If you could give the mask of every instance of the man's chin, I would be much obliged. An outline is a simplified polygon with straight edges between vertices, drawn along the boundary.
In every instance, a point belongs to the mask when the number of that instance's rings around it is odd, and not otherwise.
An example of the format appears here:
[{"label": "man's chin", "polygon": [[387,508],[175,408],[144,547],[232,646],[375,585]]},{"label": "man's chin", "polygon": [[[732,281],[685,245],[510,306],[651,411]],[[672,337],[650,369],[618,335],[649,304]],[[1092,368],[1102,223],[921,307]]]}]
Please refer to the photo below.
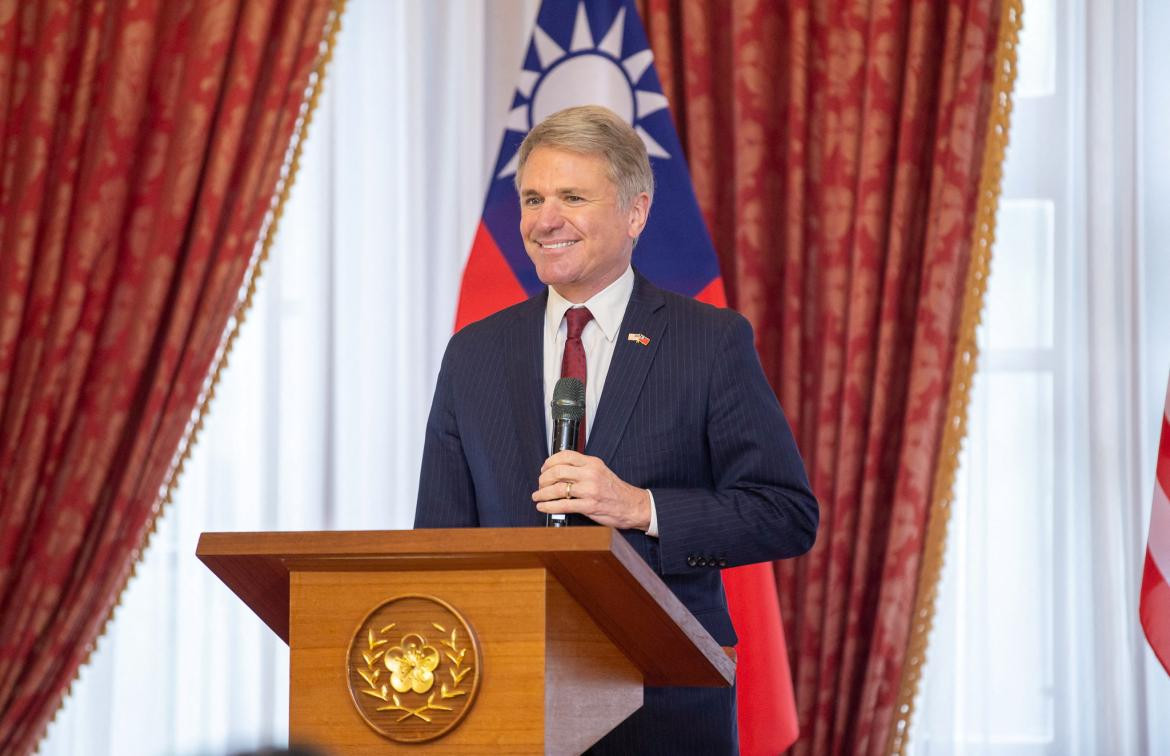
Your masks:
[{"label": "man's chin", "polygon": [[577,271],[573,270],[567,270],[566,266],[554,264],[536,264],[535,266],[537,275],[540,281],[546,285],[554,286],[571,284],[578,279]]}]

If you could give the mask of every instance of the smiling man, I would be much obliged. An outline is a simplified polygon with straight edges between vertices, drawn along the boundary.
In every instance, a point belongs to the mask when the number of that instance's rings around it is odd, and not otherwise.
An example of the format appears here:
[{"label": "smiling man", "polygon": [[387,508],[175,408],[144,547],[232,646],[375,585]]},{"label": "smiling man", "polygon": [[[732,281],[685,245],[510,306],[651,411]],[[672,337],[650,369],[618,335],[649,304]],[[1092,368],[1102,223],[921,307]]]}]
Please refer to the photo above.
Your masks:
[{"label": "smiling man", "polygon": [[[442,366],[427,427],[415,527],[543,526],[546,513],[567,513],[573,524],[616,527],[722,646],[735,645],[719,568],[800,555],[812,547],[819,512],[788,425],[755,355],[751,329],[744,317],[654,287],[631,268],[632,251],[652,208],[653,176],[644,145],[630,125],[605,108],[586,106],[559,111],[532,129],[519,149],[517,183],[521,204],[521,235],[546,291],[465,328],[451,338]],[[734,689],[646,688],[643,707],[591,749],[591,753],[725,754],[738,752]],[[549,400],[558,377],[578,376],[587,386],[582,452],[564,451],[550,456]]]},{"label": "smiling man", "polygon": [[[578,145],[563,138],[547,146],[522,145],[517,180],[522,210],[521,233],[540,280],[551,286],[562,296],[576,304],[583,303],[619,278],[629,267],[634,242],[647,220],[653,183],[649,170],[638,182],[628,181],[620,188],[611,174],[606,158],[600,155],[575,151],[557,144],[573,144],[583,149],[591,146],[583,138]],[[546,134],[545,140],[556,135]]]}]

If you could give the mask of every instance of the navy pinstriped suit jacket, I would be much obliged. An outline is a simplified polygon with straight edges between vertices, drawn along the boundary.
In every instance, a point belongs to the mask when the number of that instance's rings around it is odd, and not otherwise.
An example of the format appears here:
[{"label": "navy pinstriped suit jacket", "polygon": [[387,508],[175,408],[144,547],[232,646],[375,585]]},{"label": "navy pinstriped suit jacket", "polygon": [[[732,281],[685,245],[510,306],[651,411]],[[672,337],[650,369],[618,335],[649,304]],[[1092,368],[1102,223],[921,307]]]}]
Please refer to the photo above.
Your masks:
[{"label": "navy pinstriped suit jacket", "polygon": [[[818,507],[788,425],[759,364],[749,323],[735,311],[717,308],[659,289],[637,274],[585,452],[602,459],[624,482],[653,491],[660,535],[656,540],[639,531],[623,532],[627,539],[721,645],[733,645],[737,640],[727,610],[719,568],[800,555],[812,547],[818,522]],[[542,463],[548,457],[543,384],[543,331],[547,291],[464,328],[452,337],[443,360],[427,427],[416,513],[415,527],[544,526],[545,518],[531,500]],[[626,340],[626,333],[642,333],[650,338],[648,346]]]}]

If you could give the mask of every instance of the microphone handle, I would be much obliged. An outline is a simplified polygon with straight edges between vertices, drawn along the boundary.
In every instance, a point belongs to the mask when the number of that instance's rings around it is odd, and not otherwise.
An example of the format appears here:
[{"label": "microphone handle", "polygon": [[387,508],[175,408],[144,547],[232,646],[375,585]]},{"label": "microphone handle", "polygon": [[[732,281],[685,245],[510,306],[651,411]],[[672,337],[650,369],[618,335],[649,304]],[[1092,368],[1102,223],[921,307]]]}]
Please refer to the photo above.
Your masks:
[{"label": "microphone handle", "polygon": [[[561,418],[556,418],[554,422],[552,437],[552,453],[554,454],[560,451],[569,450],[577,451],[577,445],[579,434],[580,420]],[[562,513],[546,515],[546,527],[564,527],[569,525],[568,515]]]}]

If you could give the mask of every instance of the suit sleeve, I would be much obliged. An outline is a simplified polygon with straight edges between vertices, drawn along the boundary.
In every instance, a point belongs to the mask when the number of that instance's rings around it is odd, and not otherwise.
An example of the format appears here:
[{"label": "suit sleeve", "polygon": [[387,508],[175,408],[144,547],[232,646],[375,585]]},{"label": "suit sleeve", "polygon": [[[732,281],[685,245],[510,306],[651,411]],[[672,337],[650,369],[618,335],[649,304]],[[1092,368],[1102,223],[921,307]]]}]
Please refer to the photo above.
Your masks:
[{"label": "suit sleeve", "polygon": [[812,547],[818,523],[818,505],[810,489],[805,469],[790,429],[755,352],[751,325],[738,313],[728,323],[710,377],[706,429],[713,484],[713,489],[654,488],[659,532],[660,567],[664,574],[693,572],[714,567],[728,567],[800,555]]},{"label": "suit sleeve", "polygon": [[455,345],[452,341],[445,352],[426,429],[414,525],[415,528],[446,528],[479,526],[473,481],[465,454],[455,411]]}]

